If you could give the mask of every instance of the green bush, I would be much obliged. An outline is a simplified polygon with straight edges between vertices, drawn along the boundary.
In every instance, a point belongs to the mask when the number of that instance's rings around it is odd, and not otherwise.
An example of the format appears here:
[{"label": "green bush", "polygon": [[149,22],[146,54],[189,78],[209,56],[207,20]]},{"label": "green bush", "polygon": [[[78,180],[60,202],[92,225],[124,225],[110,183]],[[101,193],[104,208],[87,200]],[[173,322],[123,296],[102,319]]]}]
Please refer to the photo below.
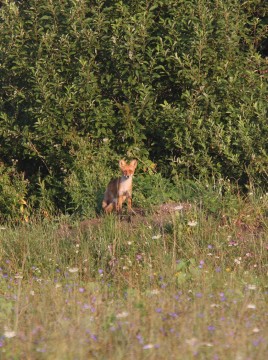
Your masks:
[{"label": "green bush", "polygon": [[71,151],[72,156],[74,159],[73,165],[65,179],[65,191],[69,200],[67,210],[73,212],[82,217],[91,217],[100,212],[102,199],[107,185],[113,175],[111,168],[113,163],[118,163],[117,159],[111,153],[108,146],[104,143],[97,151],[90,142],[79,138]]},{"label": "green bush", "polygon": [[0,222],[11,220],[17,222],[24,221],[28,222],[29,211],[27,201],[26,201],[28,189],[28,181],[25,179],[23,174],[18,174],[14,168],[7,168],[2,164],[0,164]]},{"label": "green bush", "polygon": [[[253,0],[249,2],[198,0],[193,1],[157,0],[151,3],[144,1],[61,1],[31,0],[26,2],[4,1],[0,10],[0,80],[0,157],[7,166],[11,166],[10,159],[16,159],[18,172],[24,172],[29,180],[32,196],[40,198],[40,183],[45,188],[54,207],[64,210],[69,206],[65,190],[67,184],[94,182],[93,189],[106,179],[96,175],[71,177],[70,172],[77,171],[77,158],[73,155],[74,137],[89,140],[95,153],[102,152],[103,140],[107,140],[107,152],[117,159],[131,154],[144,162],[153,161],[163,176],[178,179],[218,176],[237,182],[244,187],[254,184],[267,189],[268,148],[267,101],[268,93],[266,51],[268,4],[260,0]],[[98,170],[101,166],[96,157],[92,171]]]}]

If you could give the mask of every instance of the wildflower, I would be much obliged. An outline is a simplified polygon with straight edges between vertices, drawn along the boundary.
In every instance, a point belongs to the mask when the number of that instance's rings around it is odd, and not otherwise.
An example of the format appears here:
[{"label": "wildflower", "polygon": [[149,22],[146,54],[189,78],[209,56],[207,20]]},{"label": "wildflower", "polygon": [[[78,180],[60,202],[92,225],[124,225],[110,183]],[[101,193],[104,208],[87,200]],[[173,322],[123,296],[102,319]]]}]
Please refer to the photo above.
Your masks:
[{"label": "wildflower", "polygon": [[143,260],[142,259],[142,254],[137,254],[136,256],[136,260],[139,261]]},{"label": "wildflower", "polygon": [[118,319],[127,317],[129,314],[128,312],[124,311],[123,312],[116,315],[116,319],[117,317]]},{"label": "wildflower", "polygon": [[74,268],[70,268],[67,270],[71,273],[75,273],[78,272],[79,269],[76,267],[72,267]]},{"label": "wildflower", "polygon": [[80,287],[79,290],[80,293],[82,293],[86,290],[84,288]]},{"label": "wildflower", "polygon": [[177,205],[179,206],[175,206],[174,209],[176,211],[182,210],[183,209],[183,205]]},{"label": "wildflower", "polygon": [[249,309],[256,309],[256,305],[254,304],[248,304],[247,307]]},{"label": "wildflower", "polygon": [[30,293],[30,295],[34,296],[35,294],[34,290],[31,290]]},{"label": "wildflower", "polygon": [[6,327],[5,329],[4,336],[7,338],[12,338],[16,336],[16,332],[11,330],[8,330]]},{"label": "wildflower", "polygon": [[213,347],[213,344],[208,342],[205,342],[204,345],[208,347]]},{"label": "wildflower", "polygon": [[150,349],[154,348],[154,345],[152,344],[147,344],[143,346],[143,349]]},{"label": "wildflower", "polygon": [[246,287],[250,290],[256,290],[257,286],[255,284],[251,284],[250,286],[250,284]]},{"label": "wildflower", "polygon": [[156,235],[152,236],[152,239],[155,240],[156,240],[161,238],[161,234]]},{"label": "wildflower", "polygon": [[158,289],[153,289],[151,292],[152,295],[156,295],[160,293],[160,290]]},{"label": "wildflower", "polygon": [[233,246],[238,246],[238,243],[234,241],[230,241],[228,246],[230,247]]},{"label": "wildflower", "polygon": [[143,338],[141,334],[137,334],[136,338],[137,338],[140,344],[143,344],[144,340],[143,342]]},{"label": "wildflower", "polygon": [[215,307],[216,308],[221,307],[219,306],[221,305],[217,304],[214,303],[209,306],[213,308]]},{"label": "wildflower", "polygon": [[20,274],[18,274],[13,277],[16,279],[23,279],[23,276]]},{"label": "wildflower", "polygon": [[198,268],[199,267],[201,270],[203,268],[204,262],[203,260],[200,260]]},{"label": "wildflower", "polygon": [[215,331],[215,326],[211,325],[209,327],[208,325],[208,330],[212,332]]},{"label": "wildflower", "polygon": [[252,330],[253,333],[257,333],[261,330],[260,329],[256,327]]},{"label": "wildflower", "polygon": [[195,227],[197,225],[197,221],[189,221],[188,224],[188,226],[193,227]]},{"label": "wildflower", "polygon": [[103,272],[103,269],[98,269],[98,272],[100,275],[103,274],[104,270]]},{"label": "wildflower", "polygon": [[240,257],[236,259],[235,258],[234,262],[239,265],[241,262],[241,257]]},{"label": "wildflower", "polygon": [[186,345],[187,344],[192,347],[193,347],[197,346],[199,342],[197,338],[194,337],[190,339],[186,339],[185,343],[186,341]]},{"label": "wildflower", "polygon": [[214,247],[212,245],[208,245],[208,249],[212,249]]}]

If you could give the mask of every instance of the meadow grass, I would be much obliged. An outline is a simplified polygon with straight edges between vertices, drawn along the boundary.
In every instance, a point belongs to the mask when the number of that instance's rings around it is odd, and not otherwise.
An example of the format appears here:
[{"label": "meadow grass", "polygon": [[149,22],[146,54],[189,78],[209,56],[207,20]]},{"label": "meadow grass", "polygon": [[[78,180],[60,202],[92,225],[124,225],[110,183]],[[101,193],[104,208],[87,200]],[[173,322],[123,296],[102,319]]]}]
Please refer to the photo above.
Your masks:
[{"label": "meadow grass", "polygon": [[24,226],[14,227],[5,226],[0,229],[0,345],[1,359],[160,359],[236,359],[266,359],[268,354],[267,342],[268,334],[267,317],[268,313],[267,302],[268,297],[267,278],[268,264],[267,213],[268,197],[237,199],[235,206],[224,206],[215,214],[200,204],[168,204],[168,211],[162,207],[145,216],[133,216],[133,222],[128,222],[115,216],[110,216],[91,221],[83,228],[79,222],[70,230],[60,226],[56,220],[37,221]]}]

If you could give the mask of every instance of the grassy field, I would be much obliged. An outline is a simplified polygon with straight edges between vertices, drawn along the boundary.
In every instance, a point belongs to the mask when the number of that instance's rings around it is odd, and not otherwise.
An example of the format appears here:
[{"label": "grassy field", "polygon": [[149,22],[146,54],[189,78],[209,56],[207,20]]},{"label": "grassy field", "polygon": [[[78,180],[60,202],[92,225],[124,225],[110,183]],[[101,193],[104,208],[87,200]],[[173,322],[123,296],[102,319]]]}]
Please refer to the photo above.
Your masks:
[{"label": "grassy field", "polygon": [[171,203],[155,207],[149,214],[138,214],[131,219],[108,216],[73,224],[67,227],[68,219],[52,219],[15,227],[3,226],[0,231],[0,359],[136,359],[192,359],[259,360],[268,358],[268,302],[267,271],[268,235],[267,226],[268,196],[257,197],[252,194],[245,199],[238,196],[232,204],[222,204],[216,213],[199,203]]}]

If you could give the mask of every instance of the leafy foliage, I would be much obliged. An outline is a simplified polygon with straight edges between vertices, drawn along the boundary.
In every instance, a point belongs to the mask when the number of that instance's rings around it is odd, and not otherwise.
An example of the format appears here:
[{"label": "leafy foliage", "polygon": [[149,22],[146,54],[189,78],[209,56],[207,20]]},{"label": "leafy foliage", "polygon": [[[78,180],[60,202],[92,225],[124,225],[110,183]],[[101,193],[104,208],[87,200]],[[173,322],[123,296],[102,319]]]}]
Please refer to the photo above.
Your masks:
[{"label": "leafy foliage", "polygon": [[[104,172],[89,178],[78,176],[77,156],[72,152],[77,138],[90,142],[96,161],[92,172],[107,165],[111,170],[109,157],[117,160],[121,156],[136,157],[144,162],[153,161],[163,175],[174,179],[217,176],[235,181],[244,186],[256,184],[266,188],[268,159],[267,138],[267,62],[265,58],[267,34],[267,2],[255,0],[249,2],[197,0],[193,1],[157,0],[153,2],[143,1],[62,1],[31,0],[27,1],[4,1],[0,10],[1,65],[0,70],[0,157],[7,167],[12,165],[11,159],[16,159],[17,171],[24,172],[30,183],[30,194],[39,197],[40,184],[51,193],[51,200],[56,208],[65,209],[67,205],[66,186],[75,186],[80,193],[91,198],[89,204],[93,205],[92,191],[105,181]],[[85,182],[94,184],[90,191],[84,191]],[[106,143],[107,154],[103,149],[103,139]],[[82,200],[78,196],[73,202]]]}]

